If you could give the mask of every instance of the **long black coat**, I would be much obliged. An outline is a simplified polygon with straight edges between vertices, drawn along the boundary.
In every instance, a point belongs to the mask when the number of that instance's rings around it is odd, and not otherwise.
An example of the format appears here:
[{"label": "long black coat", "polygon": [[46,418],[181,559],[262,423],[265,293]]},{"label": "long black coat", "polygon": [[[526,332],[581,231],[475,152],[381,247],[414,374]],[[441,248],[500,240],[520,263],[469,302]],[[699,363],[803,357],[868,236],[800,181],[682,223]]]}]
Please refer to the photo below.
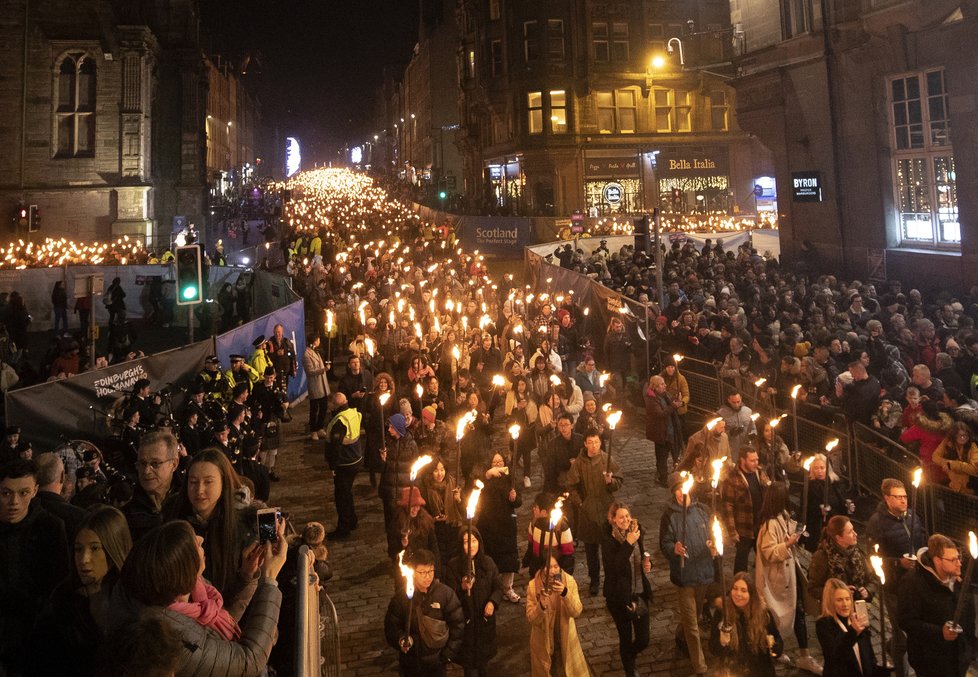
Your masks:
[{"label": "long black coat", "polygon": [[[845,633],[833,617],[822,617],[816,621],[816,630],[825,661],[823,674],[835,677],[870,677],[874,674],[875,656],[872,643],[872,635],[868,628],[857,635],[850,625]],[[861,670],[852,647],[858,643],[862,668]]]},{"label": "long black coat", "polygon": [[[497,566],[491,558],[480,551],[475,557],[475,582],[470,595],[461,588],[461,580],[468,572],[469,559],[463,554],[452,559],[446,570],[445,583],[454,590],[461,602],[466,620],[465,631],[462,646],[455,660],[467,669],[486,665],[497,653],[496,628],[496,620],[502,597],[502,587]],[[483,615],[487,602],[492,602],[495,608],[493,615],[487,618]]]},{"label": "long black coat", "polygon": [[603,593],[609,608],[624,610],[624,606],[630,603],[632,594],[639,593],[647,602],[651,602],[651,585],[641,570],[636,574],[633,570],[636,549],[639,562],[645,550],[642,536],[633,547],[626,542],[620,542],[613,536],[611,524],[605,524],[603,531],[603,539],[601,545],[601,550],[605,574]]},{"label": "long black coat", "polygon": [[522,500],[518,490],[514,501],[509,501],[509,492],[513,487],[509,476],[487,478],[481,495],[477,518],[477,525],[482,533],[485,551],[495,562],[501,572],[515,572],[519,570],[519,555],[517,541],[517,522],[515,510],[521,506]]},{"label": "long black coat", "polygon": [[418,446],[409,433],[399,440],[390,440],[388,444],[387,459],[382,470],[379,494],[382,499],[394,501],[400,499],[400,490],[410,486],[410,469],[419,454]]}]

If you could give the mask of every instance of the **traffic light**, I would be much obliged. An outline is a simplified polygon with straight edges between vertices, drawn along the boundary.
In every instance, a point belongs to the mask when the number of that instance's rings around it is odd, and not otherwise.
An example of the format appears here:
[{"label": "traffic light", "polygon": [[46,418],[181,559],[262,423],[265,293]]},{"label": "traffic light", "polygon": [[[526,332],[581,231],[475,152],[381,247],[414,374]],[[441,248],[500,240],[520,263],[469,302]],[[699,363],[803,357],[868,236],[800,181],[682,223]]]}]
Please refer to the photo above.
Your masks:
[{"label": "traffic light", "polygon": [[177,305],[192,305],[202,303],[202,280],[201,251],[198,245],[190,245],[176,248],[175,262],[176,266],[176,275]]},{"label": "traffic light", "polygon": [[28,219],[29,211],[27,205],[19,204],[15,213],[13,224],[15,230],[19,230],[28,226]]},{"label": "traffic light", "polygon": [[443,201],[447,198],[447,193],[445,190],[441,190],[438,195],[439,199]]},{"label": "traffic light", "polygon": [[29,206],[28,221],[28,232],[35,232],[40,230],[40,217],[38,205],[34,204]]}]

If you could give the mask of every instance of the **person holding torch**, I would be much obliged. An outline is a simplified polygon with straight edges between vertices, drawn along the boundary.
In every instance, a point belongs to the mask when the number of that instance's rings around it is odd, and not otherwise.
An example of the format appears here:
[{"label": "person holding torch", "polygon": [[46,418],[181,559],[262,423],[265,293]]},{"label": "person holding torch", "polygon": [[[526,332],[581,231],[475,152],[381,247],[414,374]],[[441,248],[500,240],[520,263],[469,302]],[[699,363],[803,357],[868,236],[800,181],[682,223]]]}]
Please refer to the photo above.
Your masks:
[{"label": "person holding torch", "polygon": [[680,626],[677,630],[677,643],[679,639],[678,630],[682,631],[692,664],[693,672],[698,675],[705,675],[707,671],[698,622],[698,614],[707,593],[707,587],[715,581],[713,554],[710,545],[710,519],[706,508],[696,500],[692,493],[683,491],[684,477],[677,473],[671,473],[668,483],[674,498],[665,509],[660,521],[659,546],[670,567],[670,580],[678,589],[677,601]]},{"label": "person holding torch", "polygon": [[611,504],[603,534],[602,552],[605,575],[603,590],[607,606],[618,632],[620,656],[626,677],[634,677],[636,656],[647,647],[649,642],[649,611],[648,606],[652,599],[651,585],[646,577],[651,571],[651,556],[644,546],[641,528],[637,520],[633,518],[627,506],[617,501]]}]

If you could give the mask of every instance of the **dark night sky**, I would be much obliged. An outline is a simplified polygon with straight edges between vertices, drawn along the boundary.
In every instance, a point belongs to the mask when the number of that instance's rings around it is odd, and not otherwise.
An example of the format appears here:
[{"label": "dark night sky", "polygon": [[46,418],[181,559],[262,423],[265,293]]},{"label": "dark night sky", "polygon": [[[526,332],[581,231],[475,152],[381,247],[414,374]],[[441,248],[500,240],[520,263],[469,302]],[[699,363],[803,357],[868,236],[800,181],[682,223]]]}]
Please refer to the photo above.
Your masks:
[{"label": "dark night sky", "polygon": [[299,137],[305,160],[328,160],[330,151],[348,140],[375,130],[370,129],[376,88],[382,83],[384,66],[397,66],[396,73],[407,63],[418,35],[418,5],[416,0],[279,0],[275,2],[251,0],[200,0],[204,32],[211,35],[208,51],[237,59],[249,52],[260,54],[262,63],[261,91],[266,119],[278,124],[280,131]]}]

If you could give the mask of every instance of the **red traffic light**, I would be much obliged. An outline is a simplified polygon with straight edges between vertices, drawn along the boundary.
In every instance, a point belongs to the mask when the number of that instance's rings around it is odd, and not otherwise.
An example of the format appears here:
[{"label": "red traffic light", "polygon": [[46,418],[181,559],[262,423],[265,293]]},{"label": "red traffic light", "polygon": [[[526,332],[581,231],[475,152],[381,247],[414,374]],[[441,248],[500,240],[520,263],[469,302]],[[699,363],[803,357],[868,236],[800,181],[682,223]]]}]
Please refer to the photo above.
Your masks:
[{"label": "red traffic light", "polygon": [[25,208],[21,208],[19,212],[19,215],[21,219],[26,219],[28,215],[28,210]]}]

